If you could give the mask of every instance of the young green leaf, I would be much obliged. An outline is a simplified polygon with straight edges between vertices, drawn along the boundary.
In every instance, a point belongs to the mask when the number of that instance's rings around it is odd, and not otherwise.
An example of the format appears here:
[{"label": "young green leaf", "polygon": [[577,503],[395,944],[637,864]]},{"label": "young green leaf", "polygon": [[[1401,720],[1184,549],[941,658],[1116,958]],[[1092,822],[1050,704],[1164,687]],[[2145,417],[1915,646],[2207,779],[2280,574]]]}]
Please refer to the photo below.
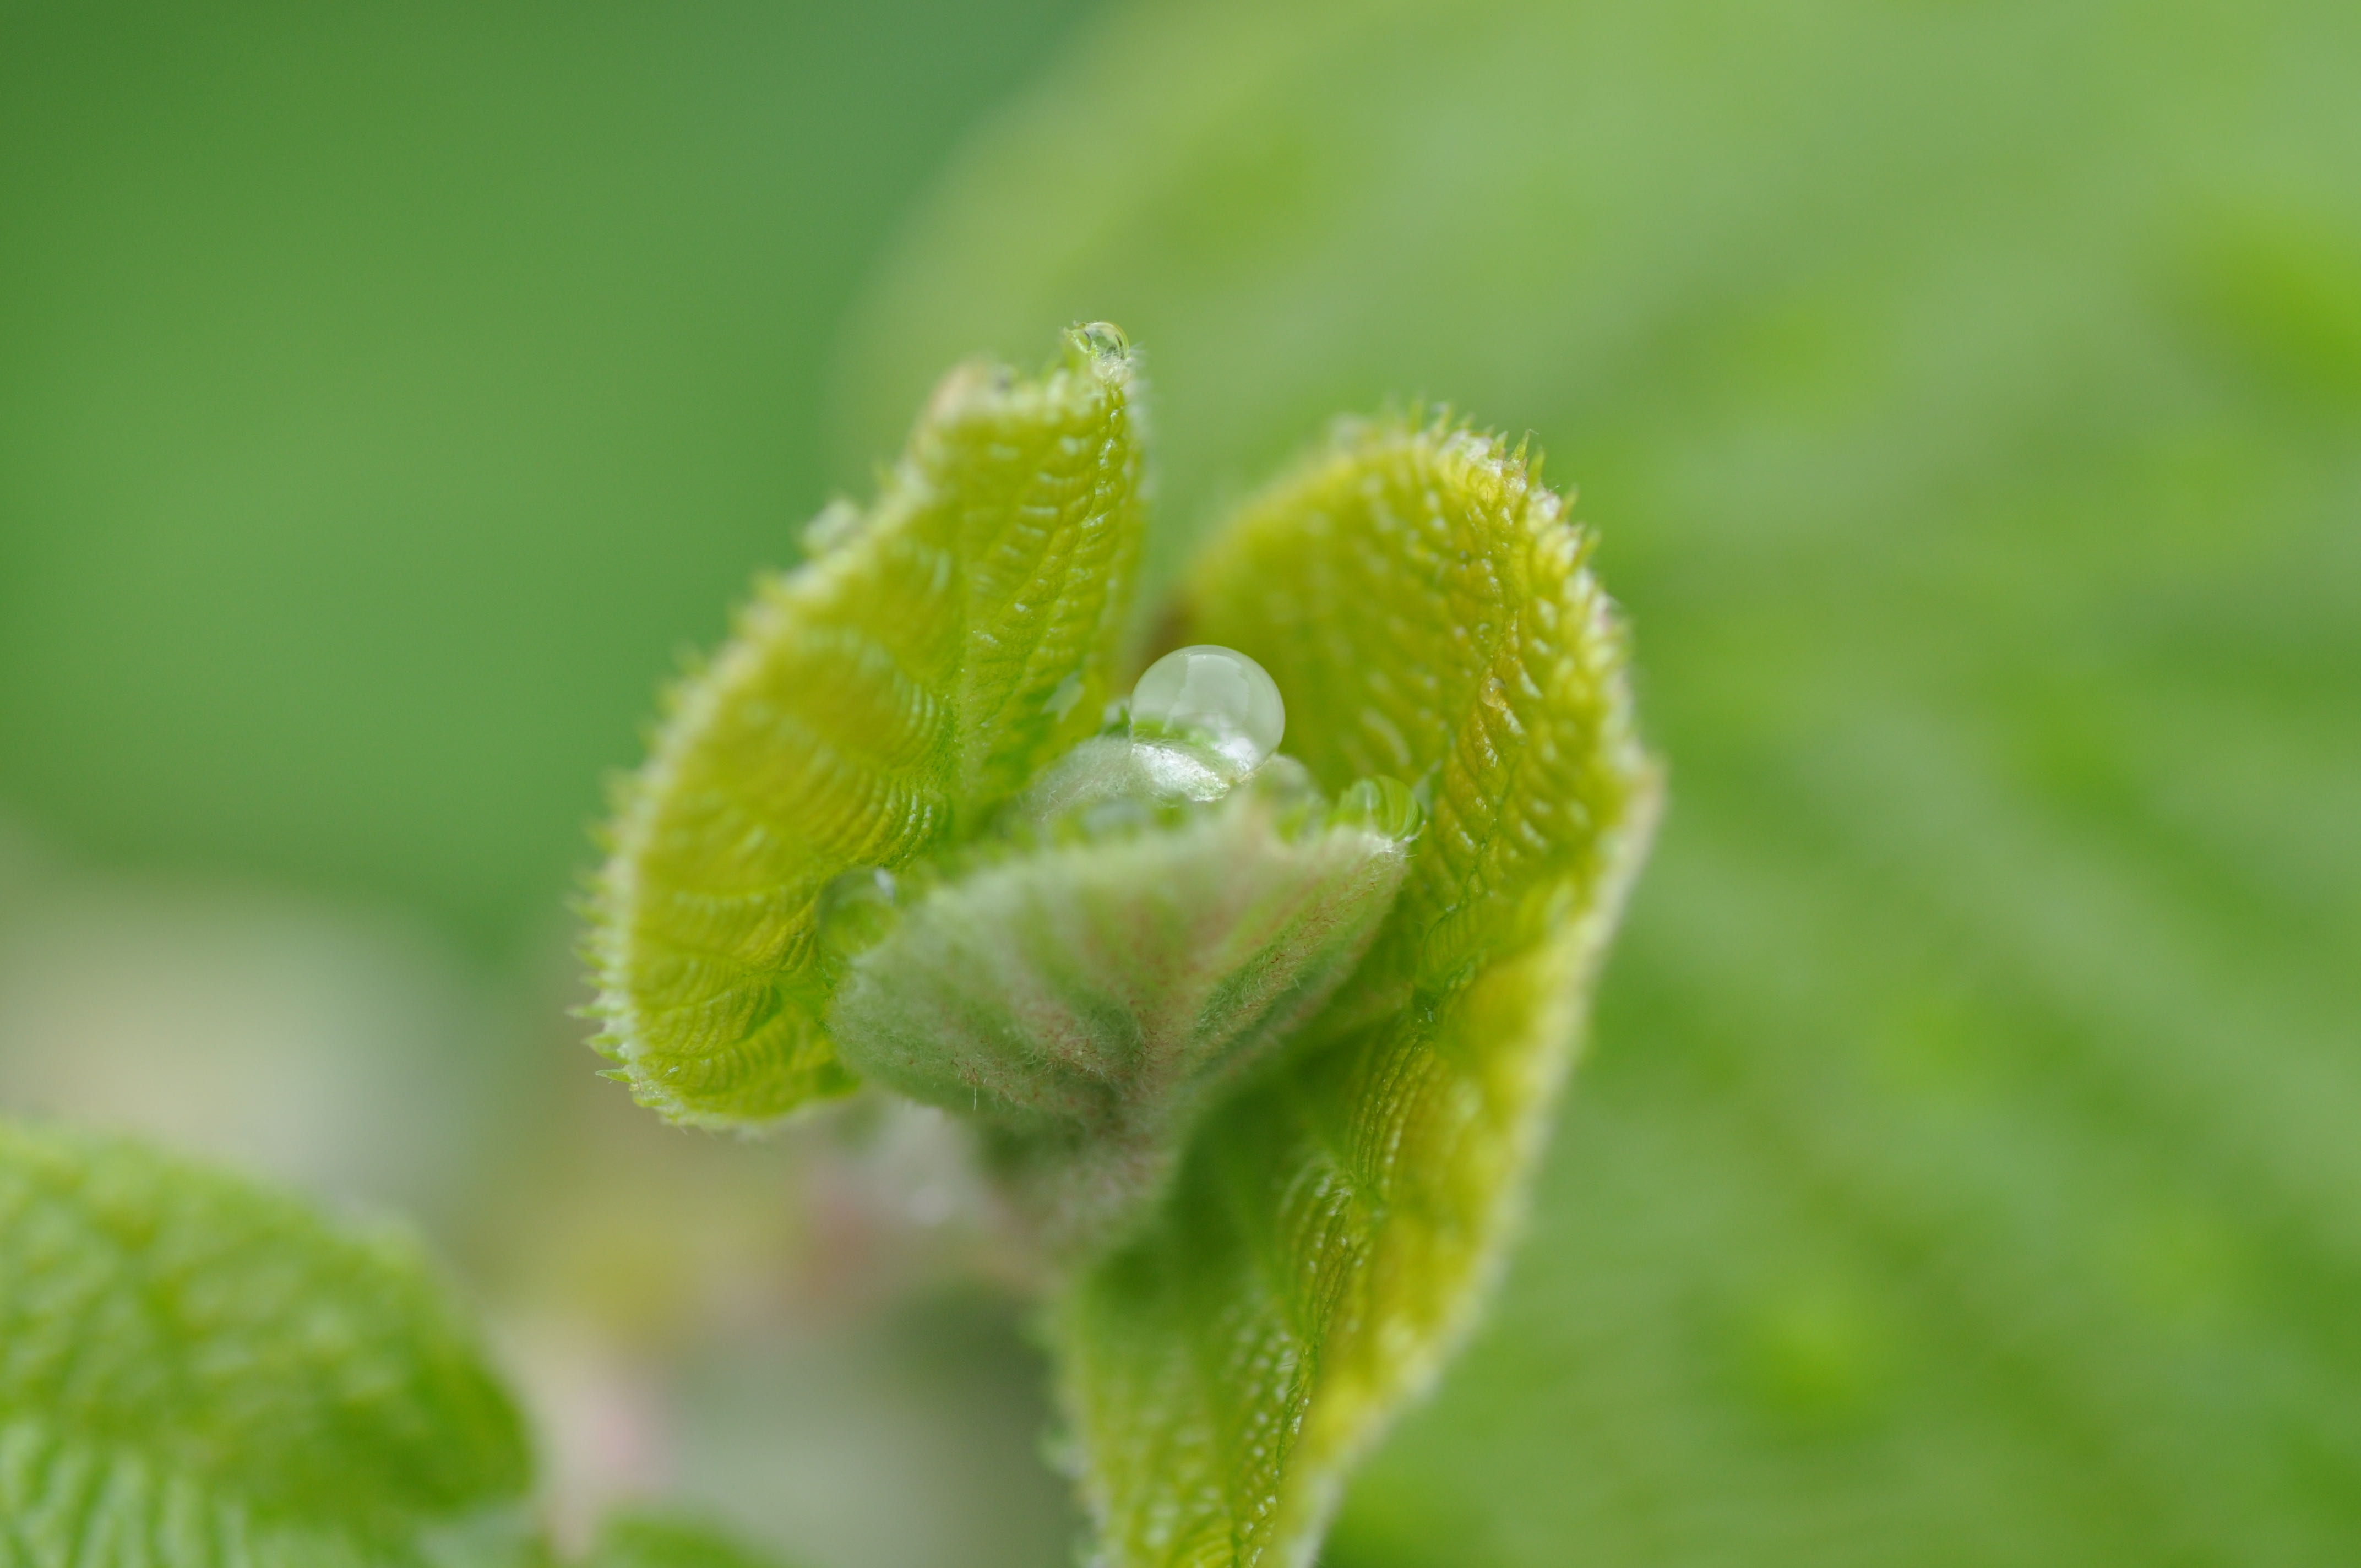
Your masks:
[{"label": "young green leaf", "polygon": [[[1180,1146],[1202,1107],[1280,1048],[1321,1008],[1364,953],[1401,884],[1411,823],[1382,824],[1353,801],[1331,813],[1296,764],[1280,756],[1216,802],[1151,807],[1121,793],[1049,824],[1049,840],[994,855],[908,900],[882,936],[851,958],[828,1021],[849,1063],[869,1079],[985,1123],[994,1132],[998,1164],[1060,1249],[1104,1245],[1163,1190]],[[1060,801],[1093,793],[1075,773],[1121,781],[1138,759],[1194,751],[1110,737],[1086,744],[1036,793]]]},{"label": "young green leaf", "polygon": [[591,948],[605,1028],[599,1041],[641,1101],[681,1123],[755,1124],[851,1086],[825,1027],[826,991],[814,948],[816,900],[834,877],[854,867],[895,867],[973,832],[1005,800],[1097,725],[1142,531],[1141,468],[1130,351],[1112,327],[1090,326],[1071,333],[1063,360],[1037,379],[972,365],[945,378],[868,512],[832,507],[807,533],[807,564],[761,585],[730,643],[675,693],[649,761],[623,795],[596,894]]},{"label": "young green leaf", "polygon": [[529,1467],[519,1417],[413,1247],[395,1236],[334,1230],[291,1200],[117,1140],[0,1123],[0,1563],[35,1568],[260,1568],[422,1563],[436,1533],[522,1494]]},{"label": "young green leaf", "polygon": [[1205,1116],[1168,1199],[1136,1238],[1079,1275],[1056,1310],[1063,1380],[1105,1563],[1125,1568],[1309,1563],[1348,1468],[1402,1402],[1426,1386],[1471,1320],[1498,1268],[1584,1018],[1591,980],[1650,834],[1658,781],[1633,731],[1620,630],[1584,564],[1586,542],[1519,454],[1447,424],[1387,421],[1342,426],[1331,446],[1244,510],[1195,572],[1186,597],[1189,632],[1240,650],[1268,667],[1289,704],[1289,748],[1329,790],[1375,773],[1416,780],[1433,806],[1400,897],[1369,955],[1289,1061]]}]

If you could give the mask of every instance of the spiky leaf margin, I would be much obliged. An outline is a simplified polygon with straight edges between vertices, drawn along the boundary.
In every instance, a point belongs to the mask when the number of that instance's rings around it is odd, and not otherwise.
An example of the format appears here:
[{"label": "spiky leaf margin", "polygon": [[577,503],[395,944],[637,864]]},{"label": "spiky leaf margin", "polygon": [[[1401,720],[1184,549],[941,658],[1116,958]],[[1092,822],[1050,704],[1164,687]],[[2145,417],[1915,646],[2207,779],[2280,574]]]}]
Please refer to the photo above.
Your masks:
[{"label": "spiky leaf margin", "polygon": [[1072,331],[1062,361],[1037,378],[971,365],[944,379],[869,511],[831,509],[807,535],[812,559],[761,584],[726,646],[675,692],[648,762],[622,793],[591,907],[600,1047],[641,1101],[679,1123],[755,1125],[853,1085],[824,1028],[827,995],[815,950],[815,901],[831,879],[855,866],[895,867],[965,834],[1098,723],[1142,534],[1142,467],[1132,354],[1111,327]]},{"label": "spiky leaf margin", "polygon": [[1348,1471],[1405,1400],[1426,1387],[1471,1323],[1500,1266],[1581,1029],[1594,975],[1650,835],[1659,784],[1634,731],[1620,627],[1584,565],[1587,543],[1518,452],[1445,422],[1389,420],[1342,426],[1328,447],[1246,507],[1199,565],[1186,592],[1187,635],[1241,649],[1269,669],[1290,703],[1289,748],[1328,790],[1370,773],[1422,780],[1433,814],[1385,931],[1290,1066],[1215,1111],[1199,1129],[1172,1196],[1144,1236],[1080,1275],[1055,1310],[1052,1328],[1103,1563],[1116,1568],[1211,1568],[1310,1563]]}]

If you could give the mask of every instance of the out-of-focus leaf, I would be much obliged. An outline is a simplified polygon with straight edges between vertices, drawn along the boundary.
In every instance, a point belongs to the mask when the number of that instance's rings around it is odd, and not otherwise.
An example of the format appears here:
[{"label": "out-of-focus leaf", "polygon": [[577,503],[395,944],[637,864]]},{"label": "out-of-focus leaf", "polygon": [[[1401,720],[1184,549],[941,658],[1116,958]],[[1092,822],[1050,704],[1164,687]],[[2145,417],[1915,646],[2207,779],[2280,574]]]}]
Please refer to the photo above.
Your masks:
[{"label": "out-of-focus leaf", "polygon": [[414,1249],[393,1237],[337,1232],[290,1200],[115,1140],[0,1123],[0,1561],[25,1568],[266,1568],[416,1563],[435,1530],[520,1497],[529,1468],[518,1416]]},{"label": "out-of-focus leaf", "polygon": [[1469,1354],[1361,1475],[1327,1552],[1338,1568],[1559,1568],[1571,1558],[1634,1567],[2311,1566],[2361,1540],[2361,455],[2351,323],[2361,318],[2361,10],[2337,0],[1892,5],[1877,0],[1474,0],[1422,5],[1163,0],[1119,6],[969,152],[910,228],[845,362],[851,460],[950,354],[1023,342],[1080,311],[1108,312],[1156,348],[1164,569],[1178,570],[1197,521],[1337,410],[1427,393],[1542,433],[1602,534],[1601,569],[1643,638],[1649,741],[1670,759],[1676,799],[1599,999],[1598,1051],[1541,1179],[1532,1234]]},{"label": "out-of-focus leaf", "polygon": [[1097,726],[1141,528],[1140,468],[1130,352],[1110,327],[1073,331],[1063,361],[1036,379],[974,364],[946,378],[867,513],[839,504],[814,523],[807,565],[761,586],[730,642],[676,691],[649,761],[623,795],[598,891],[591,943],[605,1031],[599,1039],[639,1099],[677,1121],[708,1124],[761,1123],[851,1085],[825,1031],[826,984],[815,959],[815,905],[829,882],[854,866],[895,867],[977,827],[1040,768]]},{"label": "out-of-focus leaf", "polygon": [[1189,1150],[1177,1190],[1141,1237],[1082,1275],[1054,1320],[1104,1561],[1127,1568],[1310,1562],[1349,1467],[1406,1398],[1429,1385],[1494,1280],[1573,1054],[1594,972],[1652,825],[1655,779],[1633,733],[1620,630],[1582,562],[1586,543],[1516,453],[1449,425],[1385,422],[1344,428],[1331,447],[1244,510],[1190,582],[1189,630],[1261,661],[1288,696],[1290,748],[1329,789],[1373,773],[1417,779],[1434,805],[1379,943],[1294,1061],[1211,1114]]},{"label": "out-of-focus leaf", "polygon": [[769,1553],[757,1552],[725,1530],[702,1521],[655,1514],[629,1514],[608,1520],[583,1568],[786,1568],[781,1561]]},{"label": "out-of-focus leaf", "polygon": [[651,675],[682,644],[711,645],[751,564],[792,565],[791,525],[826,493],[820,434],[826,363],[845,307],[902,213],[979,114],[1031,74],[1092,0],[885,0],[855,7],[693,0],[654,10],[552,12],[535,0],[433,0],[393,7],[293,10],[272,0],[132,0],[126,6],[9,8],[0,76],[0,211],[25,242],[0,254],[0,800],[44,834],[109,864],[170,864],[417,910],[491,960],[528,953],[576,872],[600,771],[633,761]]}]

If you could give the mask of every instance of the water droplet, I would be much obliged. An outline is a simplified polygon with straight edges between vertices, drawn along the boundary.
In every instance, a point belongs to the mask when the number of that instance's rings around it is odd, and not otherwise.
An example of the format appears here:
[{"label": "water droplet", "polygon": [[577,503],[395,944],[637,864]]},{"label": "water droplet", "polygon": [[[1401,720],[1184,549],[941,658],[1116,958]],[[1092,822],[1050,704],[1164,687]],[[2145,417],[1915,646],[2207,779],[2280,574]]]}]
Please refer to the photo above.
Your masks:
[{"label": "water droplet", "polygon": [[1379,776],[1359,780],[1345,790],[1330,813],[1330,821],[1336,826],[1358,826],[1400,841],[1414,837],[1424,823],[1425,811],[1411,788],[1392,777]]},{"label": "water droplet", "polygon": [[1071,331],[1071,338],[1082,350],[1095,357],[1118,357],[1129,354],[1129,345],[1126,334],[1113,323],[1103,322],[1078,324]]},{"label": "water droplet", "polygon": [[822,892],[818,903],[818,938],[824,948],[840,958],[849,959],[873,946],[893,929],[899,917],[895,877],[883,868],[859,868],[833,879]]},{"label": "water droplet", "polygon": [[1285,707],[1277,685],[1258,663],[1240,652],[1215,645],[1194,645],[1166,654],[1148,668],[1133,689],[1130,730],[1137,740],[1178,739],[1205,746],[1250,771],[1277,749],[1285,732]]}]

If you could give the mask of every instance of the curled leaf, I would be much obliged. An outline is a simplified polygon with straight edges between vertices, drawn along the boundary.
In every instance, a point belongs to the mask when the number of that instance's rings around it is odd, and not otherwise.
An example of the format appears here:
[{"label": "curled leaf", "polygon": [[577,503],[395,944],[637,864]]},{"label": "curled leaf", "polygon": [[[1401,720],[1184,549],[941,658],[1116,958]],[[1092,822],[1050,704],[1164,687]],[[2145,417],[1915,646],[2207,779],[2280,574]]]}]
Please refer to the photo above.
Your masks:
[{"label": "curled leaf", "polygon": [[[1058,1242],[1100,1245],[1162,1191],[1181,1142],[1203,1104],[1258,1066],[1315,1014],[1361,957],[1400,887],[1411,823],[1380,824],[1361,809],[1333,815],[1310,793],[1298,766],[1279,757],[1216,803],[1152,806],[1132,794],[1094,800],[1050,824],[1048,838],[934,884],[908,902],[882,938],[851,958],[828,1021],[849,1063],[867,1078],[988,1124],[1003,1164]],[[1090,799],[1089,780],[1125,779],[1174,749],[1112,738],[1093,743],[1044,784],[1049,799]]]},{"label": "curled leaf", "polygon": [[1331,445],[1244,509],[1192,576],[1186,600],[1189,632],[1243,651],[1268,669],[1288,698],[1289,748],[1329,790],[1374,773],[1415,780],[1433,805],[1398,898],[1369,955],[1311,1030],[1307,1047],[1206,1114],[1189,1146],[1168,1198],[1134,1238],[1079,1274],[1058,1307],[1054,1332],[1104,1563],[1128,1568],[1310,1563],[1348,1468],[1461,1338],[1498,1270],[1583,1023],[1591,981],[1649,836],[1658,783],[1633,729],[1620,628],[1584,565],[1585,541],[1517,452],[1448,424],[1383,421],[1343,426]]},{"label": "curled leaf", "polygon": [[812,560],[761,585],[729,643],[675,693],[650,759],[621,799],[596,894],[590,948],[605,1027],[599,1040],[640,1100],[678,1121],[708,1124],[757,1124],[851,1085],[825,1028],[826,993],[814,947],[817,898],[832,879],[854,866],[895,867],[966,834],[1097,724],[1142,528],[1132,357],[1118,333],[1095,325],[1071,333],[1064,359],[1037,379],[971,365],[943,381],[871,509],[831,508],[808,534]]},{"label": "curled leaf", "polygon": [[[1448,423],[1389,420],[1343,426],[1330,446],[1246,509],[1191,578],[1181,609],[1196,642],[1157,663],[1136,689],[1128,733],[1088,739],[1137,536],[1136,468],[1124,351],[1085,333],[1039,389],[957,377],[939,397],[876,515],[824,518],[825,556],[767,591],[711,673],[690,684],[624,817],[602,890],[598,939],[609,1038],[642,1097],[686,1121],[755,1121],[864,1076],[981,1122],[1000,1173],[1047,1228],[1063,1266],[1051,1327],[1104,1563],[1123,1568],[1309,1563],[1350,1465],[1464,1335],[1499,1264],[1582,1025],[1593,975],[1648,839],[1658,783],[1633,731],[1620,630],[1584,564],[1587,543],[1520,454]],[[1057,570],[1004,568],[994,541],[1027,519],[1034,545],[1071,532]],[[1070,505],[1010,499],[1043,464],[1060,465]],[[975,610],[971,587],[1026,580]]]},{"label": "curled leaf", "polygon": [[522,1495],[529,1468],[519,1418],[413,1248],[395,1238],[336,1231],[286,1198],[115,1139],[0,1124],[0,1563],[40,1568],[249,1568],[415,1563],[433,1531]]}]

